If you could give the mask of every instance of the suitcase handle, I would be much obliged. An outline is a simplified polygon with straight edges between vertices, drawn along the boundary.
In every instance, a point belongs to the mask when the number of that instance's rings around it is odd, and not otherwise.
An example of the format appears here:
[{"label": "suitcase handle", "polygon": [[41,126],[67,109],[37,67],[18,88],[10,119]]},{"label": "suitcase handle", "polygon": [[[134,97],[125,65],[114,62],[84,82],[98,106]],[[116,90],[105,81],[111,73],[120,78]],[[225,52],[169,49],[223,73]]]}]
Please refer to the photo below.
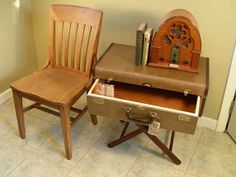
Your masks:
[{"label": "suitcase handle", "polygon": [[156,112],[149,112],[147,115],[146,111],[142,111],[145,113],[136,113],[139,111],[135,110],[134,110],[130,107],[125,107],[124,109],[126,117],[128,118],[128,120],[132,121],[138,124],[148,125],[149,124],[153,122],[155,118],[156,120],[158,117]]}]

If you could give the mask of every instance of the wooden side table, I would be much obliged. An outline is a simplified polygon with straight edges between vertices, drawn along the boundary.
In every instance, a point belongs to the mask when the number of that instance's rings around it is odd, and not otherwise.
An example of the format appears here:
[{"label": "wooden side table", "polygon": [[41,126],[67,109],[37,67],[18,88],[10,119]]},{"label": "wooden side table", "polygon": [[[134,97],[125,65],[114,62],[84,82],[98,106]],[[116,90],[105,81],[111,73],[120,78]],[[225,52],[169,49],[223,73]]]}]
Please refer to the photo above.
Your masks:
[{"label": "wooden side table", "polygon": [[[172,152],[174,140],[175,132],[176,131],[193,134],[197,125],[198,117],[202,115],[202,113],[208,89],[208,79],[209,75],[208,70],[208,58],[201,58],[200,63],[199,74],[176,70],[172,70],[147,66],[134,66],[135,48],[136,47],[118,44],[112,44],[102,56],[94,69],[94,75],[96,80],[87,95],[88,107],[90,114],[95,115],[101,115],[125,121],[125,126],[121,134],[120,138],[108,144],[109,147],[113,147],[130,139],[141,133],[145,134],[176,164],[180,164],[181,162],[179,158]],[[155,118],[159,123],[161,128],[171,130],[172,132],[169,147],[166,146],[159,138],[148,133],[148,124],[152,122]],[[114,97],[106,96],[97,94],[95,90],[98,84],[103,84],[106,83],[114,85]],[[132,132],[125,135],[129,122],[134,122],[138,128]],[[141,116],[136,114],[136,112],[142,112]]]}]

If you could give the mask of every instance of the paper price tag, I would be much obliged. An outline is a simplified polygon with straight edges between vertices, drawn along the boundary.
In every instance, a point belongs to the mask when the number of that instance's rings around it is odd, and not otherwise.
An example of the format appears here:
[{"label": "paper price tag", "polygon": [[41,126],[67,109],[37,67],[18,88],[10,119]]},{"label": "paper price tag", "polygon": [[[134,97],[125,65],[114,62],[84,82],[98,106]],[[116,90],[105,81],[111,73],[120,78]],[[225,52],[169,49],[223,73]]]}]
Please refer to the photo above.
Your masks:
[{"label": "paper price tag", "polygon": [[148,133],[152,135],[157,137],[157,134],[159,130],[160,126],[160,122],[158,122],[154,120],[150,125],[149,123]]}]

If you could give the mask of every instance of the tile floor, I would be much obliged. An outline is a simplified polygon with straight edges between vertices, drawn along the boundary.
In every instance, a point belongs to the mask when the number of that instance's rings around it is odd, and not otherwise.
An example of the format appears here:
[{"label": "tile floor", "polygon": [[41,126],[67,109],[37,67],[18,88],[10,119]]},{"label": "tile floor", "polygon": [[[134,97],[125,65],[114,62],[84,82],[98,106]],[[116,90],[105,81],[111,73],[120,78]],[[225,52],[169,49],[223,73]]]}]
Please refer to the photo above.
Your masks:
[{"label": "tile floor", "polygon": [[[24,141],[19,137],[18,132],[14,108],[12,99],[0,105],[0,177],[8,176],[9,177],[102,177],[201,177],[236,177],[236,144],[224,133],[220,133],[204,128],[198,127],[194,135],[189,135],[177,133],[173,150],[182,161],[182,165],[174,165],[146,136],[141,135],[112,149],[108,148],[106,144],[117,138],[122,130],[122,123],[120,121],[98,116],[98,125],[93,126],[90,120],[88,113],[77,123],[73,130],[73,160],[66,160],[64,156],[64,148],[59,119],[53,116],[37,110],[31,110],[25,114],[26,130],[27,136]],[[169,132],[160,129],[160,138],[165,142],[168,138]],[[78,102],[76,106],[83,106],[85,98]],[[28,100],[24,100],[25,105],[31,104]],[[135,127],[131,126],[128,131]]]}]

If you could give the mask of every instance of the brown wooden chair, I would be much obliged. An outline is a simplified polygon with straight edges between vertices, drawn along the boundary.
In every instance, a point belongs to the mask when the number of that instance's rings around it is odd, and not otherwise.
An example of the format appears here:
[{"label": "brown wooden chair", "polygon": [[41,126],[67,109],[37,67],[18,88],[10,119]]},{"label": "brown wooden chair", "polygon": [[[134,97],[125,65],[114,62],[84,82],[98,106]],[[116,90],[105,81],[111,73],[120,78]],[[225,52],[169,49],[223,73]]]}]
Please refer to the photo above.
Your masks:
[{"label": "brown wooden chair", "polygon": [[[25,138],[26,134],[25,132],[24,117],[23,113],[33,108],[36,108],[60,116],[63,133],[66,156],[70,160],[72,157],[71,126],[86,112],[87,106],[81,110],[72,106],[79,98],[92,84],[92,76],[91,71],[97,59],[96,59],[99,38],[101,29],[102,17],[103,13],[98,10],[83,7],[68,5],[52,5],[50,11],[51,15],[50,20],[50,33],[49,56],[48,62],[43,69],[37,71],[32,74],[12,83],[11,85],[15,106],[19,131],[21,138]],[[36,103],[28,107],[23,109],[22,97],[35,101]],[[69,111],[70,110],[79,114],[74,118],[70,117]],[[91,115],[92,121],[95,125],[97,123],[97,119],[95,115]],[[46,106],[59,110],[59,112],[50,109]]]}]

